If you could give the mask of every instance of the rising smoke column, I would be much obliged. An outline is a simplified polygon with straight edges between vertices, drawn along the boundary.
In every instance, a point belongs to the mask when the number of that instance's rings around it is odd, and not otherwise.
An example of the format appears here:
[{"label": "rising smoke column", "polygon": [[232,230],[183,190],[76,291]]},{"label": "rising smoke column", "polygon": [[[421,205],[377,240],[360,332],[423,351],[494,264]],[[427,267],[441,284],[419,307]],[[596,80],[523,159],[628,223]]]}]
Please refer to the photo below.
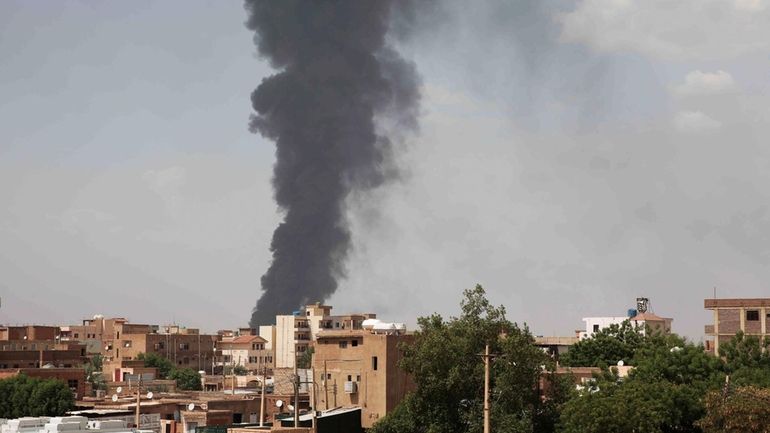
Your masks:
[{"label": "rising smoke column", "polygon": [[273,259],[268,270],[261,278],[263,293],[253,310],[251,326],[272,323],[276,314],[287,313],[308,302],[323,301],[336,290],[351,243],[351,235],[346,218],[346,198],[353,192],[365,191],[383,184],[392,175],[391,142],[377,126],[388,124],[393,129],[415,126],[418,100],[417,75],[412,64],[403,60],[389,45],[386,35],[396,29],[403,31],[405,26],[391,26],[395,8],[407,5],[405,1],[246,0],[245,7],[248,14],[247,27],[255,32],[255,41],[260,55],[268,59],[279,72],[263,80],[251,96],[254,111],[249,128],[274,141],[277,147],[273,181],[276,201],[284,213],[284,219],[274,232],[271,247]]}]

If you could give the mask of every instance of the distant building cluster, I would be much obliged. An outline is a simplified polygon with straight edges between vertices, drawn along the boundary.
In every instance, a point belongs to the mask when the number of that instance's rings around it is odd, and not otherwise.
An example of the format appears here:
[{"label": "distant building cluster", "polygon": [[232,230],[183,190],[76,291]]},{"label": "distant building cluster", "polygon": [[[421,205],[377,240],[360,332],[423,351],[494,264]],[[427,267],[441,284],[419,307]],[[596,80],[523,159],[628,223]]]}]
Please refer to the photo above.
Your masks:
[{"label": "distant building cluster", "polygon": [[[198,329],[172,325],[137,324],[120,317],[109,318],[97,315],[74,325],[48,326],[0,326],[0,379],[21,375],[65,381],[77,401],[77,410],[64,418],[33,418],[21,420],[0,420],[3,433],[70,431],[120,432],[138,428],[157,433],[191,433],[204,427],[242,425],[245,433],[264,425],[276,429],[296,412],[300,423],[335,426],[352,423],[366,429],[395,408],[407,393],[414,389],[414,382],[398,365],[402,352],[398,345],[411,343],[414,337],[403,323],[382,322],[372,313],[334,315],[331,306],[316,303],[275,318],[275,324],[204,333]],[[748,335],[767,336],[770,316],[770,298],[760,299],[705,299],[704,307],[713,312],[713,323],[705,326],[706,350],[718,354],[719,346],[740,331]],[[638,298],[634,306],[621,315],[583,318],[584,327],[567,336],[536,337],[535,344],[557,360],[579,341],[587,339],[609,327],[627,322],[641,332],[671,332],[673,319],[654,315],[648,298]],[[200,391],[181,390],[176,381],[162,376],[158,367],[144,362],[149,357],[166,360],[174,369],[191,369],[200,375]],[[579,382],[590,379],[593,368],[571,368],[570,372]],[[93,361],[101,358],[101,371],[93,371]]]}]

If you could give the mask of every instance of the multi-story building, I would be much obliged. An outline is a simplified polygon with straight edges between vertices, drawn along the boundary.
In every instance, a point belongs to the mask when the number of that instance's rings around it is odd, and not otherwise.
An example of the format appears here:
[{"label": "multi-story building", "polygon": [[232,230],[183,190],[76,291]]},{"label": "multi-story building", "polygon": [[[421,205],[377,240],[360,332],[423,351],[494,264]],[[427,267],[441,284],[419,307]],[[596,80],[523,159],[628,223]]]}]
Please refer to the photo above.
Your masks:
[{"label": "multi-story building", "polygon": [[32,325],[34,326],[13,326],[0,328],[0,368],[7,369],[53,367],[80,367],[87,361],[85,346],[77,342],[61,341],[58,327]]},{"label": "multi-story building", "polygon": [[[280,368],[293,368],[297,357],[301,355],[309,349],[315,340],[318,333],[323,330],[341,330],[360,329],[364,320],[377,318],[375,314],[371,313],[342,315],[331,315],[332,307],[316,303],[294,312],[290,315],[282,315],[276,316],[276,323],[274,333],[274,339],[270,341],[275,352],[275,367]],[[262,333],[262,326],[259,333]]]},{"label": "multi-story building", "polygon": [[403,326],[392,326],[372,327],[367,325],[365,329],[322,329],[316,337],[315,351],[313,359],[313,367],[320,380],[316,380],[317,408],[321,410],[344,406],[360,406],[362,410],[362,426],[368,428],[394,408],[414,386],[413,380],[397,365],[401,357],[400,343],[413,341],[413,336],[405,333]]},{"label": "multi-story building", "polygon": [[214,365],[216,353],[215,344],[220,337],[216,335],[210,335],[200,334],[198,329],[180,327],[176,325],[161,326],[153,325],[128,323],[125,319],[116,320],[102,329],[100,336],[102,347],[101,354],[105,360],[103,370],[108,377],[114,377],[114,372],[120,369],[123,361],[135,360],[141,354],[155,353],[166,358],[178,367],[209,371]]},{"label": "multi-story building", "polygon": [[110,318],[108,319],[101,315],[96,315],[90,319],[84,319],[80,325],[62,326],[60,329],[60,337],[62,341],[75,341],[83,343],[86,347],[87,353],[90,356],[103,353],[104,349],[103,339],[114,334],[115,327],[127,322],[126,318]]},{"label": "multi-story building", "polygon": [[720,344],[728,341],[739,331],[743,331],[743,334],[756,336],[762,339],[768,336],[770,329],[770,298],[754,298],[720,299],[704,299],[704,308],[713,312],[713,323],[705,326],[706,342],[706,348],[710,353],[718,354]]},{"label": "multi-story building", "polygon": [[262,374],[263,368],[270,370],[274,367],[273,358],[273,352],[266,347],[267,341],[263,338],[257,335],[251,335],[247,334],[224,339],[217,343],[217,348],[221,349],[222,359],[218,365],[227,366],[242,366],[247,370],[258,374]]}]

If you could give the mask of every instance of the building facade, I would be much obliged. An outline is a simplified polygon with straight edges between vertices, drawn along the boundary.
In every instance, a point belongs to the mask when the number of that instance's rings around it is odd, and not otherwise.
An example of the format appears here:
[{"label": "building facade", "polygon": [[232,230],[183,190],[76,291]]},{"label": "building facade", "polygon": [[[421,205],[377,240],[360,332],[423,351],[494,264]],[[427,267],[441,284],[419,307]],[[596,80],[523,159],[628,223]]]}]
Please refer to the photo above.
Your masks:
[{"label": "building facade", "polygon": [[241,366],[250,372],[261,374],[263,368],[270,370],[274,367],[273,356],[273,352],[266,347],[267,341],[263,338],[257,335],[241,335],[228,340],[226,339],[216,345],[221,348],[222,358],[221,366]]},{"label": "building facade", "polygon": [[705,326],[706,342],[706,348],[710,353],[718,354],[720,344],[729,341],[738,331],[742,331],[746,335],[758,336],[761,340],[768,336],[770,327],[770,298],[753,298],[715,299],[704,299],[704,309],[713,311],[713,323]]},{"label": "building facade", "polygon": [[[319,332],[327,330],[360,330],[364,320],[377,318],[375,314],[371,313],[358,314],[336,315],[331,314],[332,307],[318,303],[314,303],[294,312],[290,315],[282,315],[276,316],[276,324],[273,332],[274,340],[269,340],[275,353],[275,367],[280,368],[293,368],[296,359],[308,350],[313,344]],[[261,335],[264,328],[260,327]]]},{"label": "building facade", "polygon": [[394,408],[414,386],[413,380],[397,365],[402,356],[398,346],[403,342],[410,343],[414,336],[398,332],[377,333],[372,330],[356,329],[322,330],[318,333],[313,360],[313,367],[317,376],[315,393],[318,397],[316,406],[319,411],[344,406],[360,406],[362,410],[362,425],[367,429]]}]

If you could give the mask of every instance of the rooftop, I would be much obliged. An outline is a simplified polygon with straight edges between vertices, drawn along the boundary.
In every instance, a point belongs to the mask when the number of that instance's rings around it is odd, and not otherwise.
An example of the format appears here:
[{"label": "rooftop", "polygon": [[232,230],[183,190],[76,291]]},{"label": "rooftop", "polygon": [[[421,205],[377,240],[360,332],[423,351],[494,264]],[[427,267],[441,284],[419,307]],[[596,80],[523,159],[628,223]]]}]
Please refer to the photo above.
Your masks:
[{"label": "rooftop", "polygon": [[708,309],[715,308],[737,308],[770,307],[770,298],[746,298],[718,299],[712,298],[704,300],[704,308]]}]

